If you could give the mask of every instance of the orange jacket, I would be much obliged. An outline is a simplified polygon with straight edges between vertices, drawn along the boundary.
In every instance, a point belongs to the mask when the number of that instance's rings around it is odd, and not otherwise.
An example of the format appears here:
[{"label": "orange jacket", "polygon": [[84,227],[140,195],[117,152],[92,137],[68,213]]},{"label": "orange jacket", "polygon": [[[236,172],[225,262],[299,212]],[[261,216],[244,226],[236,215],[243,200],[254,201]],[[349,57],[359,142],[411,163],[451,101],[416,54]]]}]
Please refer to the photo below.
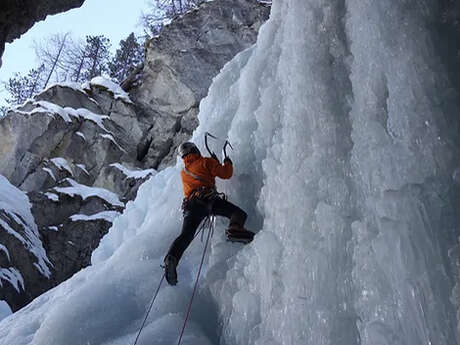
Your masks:
[{"label": "orange jacket", "polygon": [[[201,187],[206,187],[215,188],[215,176],[224,179],[228,179],[232,177],[233,173],[233,167],[231,163],[227,161],[222,165],[214,159],[209,157],[203,157],[197,154],[190,154],[184,157],[185,168],[181,172],[181,177],[183,185],[184,194],[186,198],[190,196],[193,191]],[[188,174],[185,169],[189,172]]]}]

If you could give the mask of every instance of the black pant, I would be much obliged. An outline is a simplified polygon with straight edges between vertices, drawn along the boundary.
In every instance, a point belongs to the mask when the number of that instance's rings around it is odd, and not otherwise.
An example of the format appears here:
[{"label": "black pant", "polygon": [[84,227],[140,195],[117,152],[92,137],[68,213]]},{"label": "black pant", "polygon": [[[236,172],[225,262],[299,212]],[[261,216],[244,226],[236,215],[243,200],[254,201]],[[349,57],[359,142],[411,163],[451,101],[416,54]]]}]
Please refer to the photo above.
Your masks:
[{"label": "black pant", "polygon": [[223,216],[230,219],[230,225],[234,224],[243,227],[247,217],[247,213],[237,206],[219,197],[212,197],[214,198],[203,199],[195,198],[186,202],[184,206],[184,219],[181,233],[172,244],[167,255],[172,255],[179,261],[187,247],[190,245],[195,235],[197,229],[201,222],[209,215],[214,215]]}]

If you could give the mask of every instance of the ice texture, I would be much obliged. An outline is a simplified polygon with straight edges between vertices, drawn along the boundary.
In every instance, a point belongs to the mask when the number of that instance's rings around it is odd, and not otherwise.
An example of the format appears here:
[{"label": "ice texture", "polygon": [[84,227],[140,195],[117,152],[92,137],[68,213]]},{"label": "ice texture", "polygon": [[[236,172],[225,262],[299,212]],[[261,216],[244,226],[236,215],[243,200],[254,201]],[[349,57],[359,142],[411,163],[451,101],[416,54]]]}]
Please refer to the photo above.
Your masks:
[{"label": "ice texture", "polygon": [[[452,345],[458,343],[460,306],[459,183],[458,101],[434,47],[430,27],[437,8],[434,1],[404,0],[279,0],[273,2],[270,19],[261,27],[257,44],[237,56],[222,69],[200,106],[199,126],[191,139],[202,149],[205,131],[230,141],[235,148],[231,155],[236,173],[230,181],[218,181],[217,188],[249,213],[247,227],[258,233],[250,245],[227,243],[224,236],[225,221],[218,220],[183,344],[258,345],[410,345],[429,344]],[[180,158],[175,166],[156,173],[144,184],[94,252],[90,266],[0,323],[0,344],[68,345],[87,344],[119,345],[133,342],[162,273],[160,266],[167,249],[180,230],[182,194],[179,175],[182,165]],[[176,344],[196,275],[203,244],[195,239],[178,266],[179,285],[162,287],[138,344]]]},{"label": "ice texture", "polygon": [[6,302],[0,300],[0,320],[1,320],[12,313],[11,310]]}]

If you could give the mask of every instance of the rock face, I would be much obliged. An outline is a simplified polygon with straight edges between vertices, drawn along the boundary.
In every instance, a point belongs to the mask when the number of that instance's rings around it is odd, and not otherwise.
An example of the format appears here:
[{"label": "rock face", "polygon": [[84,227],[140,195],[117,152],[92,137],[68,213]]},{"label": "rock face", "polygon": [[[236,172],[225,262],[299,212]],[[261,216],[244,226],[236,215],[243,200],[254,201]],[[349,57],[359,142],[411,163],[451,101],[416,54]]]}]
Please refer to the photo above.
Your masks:
[{"label": "rock face", "polygon": [[156,168],[168,165],[175,157],[174,151],[178,144],[188,137],[197,125],[196,117],[201,99],[206,96],[213,77],[218,74],[223,65],[239,52],[249,47],[255,42],[259,28],[268,19],[269,9],[253,0],[226,0],[206,3],[202,4],[199,9],[185,15],[181,18],[172,22],[161,34],[147,43],[144,67],[141,71],[140,84],[129,89],[130,95],[145,116],[160,118],[162,122],[150,129],[152,133],[158,133],[158,125],[164,128],[162,137],[147,134],[147,143],[151,140],[148,150],[144,148],[143,161]]},{"label": "rock face", "polygon": [[0,7],[0,68],[1,66],[1,57],[3,53],[5,44],[7,42],[11,42],[15,39],[20,37],[24,33],[33,26],[34,23],[43,20],[48,15],[56,14],[82,5],[85,0],[24,0],[20,1],[12,0],[2,0]]},{"label": "rock face", "polygon": [[[11,201],[23,199],[28,208],[8,208],[9,199],[0,193],[0,300],[5,300],[14,312],[42,293],[63,281],[90,263],[91,254],[110,227],[114,218],[123,210],[125,203],[135,197],[138,187],[150,176],[175,161],[175,150],[178,144],[189,138],[198,124],[197,114],[200,101],[205,96],[213,78],[228,60],[255,42],[259,27],[268,17],[270,8],[249,0],[217,0],[202,5],[199,9],[177,18],[158,36],[147,43],[145,63],[130,79],[136,82],[123,85],[129,94],[116,85],[101,77],[96,78],[86,85],[54,85],[25,104],[9,112],[8,116],[0,120],[0,176],[17,197],[10,196]],[[34,241],[27,241],[27,234],[32,234]],[[28,223],[20,220],[32,218]]]},{"label": "rock face", "polygon": [[[5,282],[1,289],[1,299],[7,300],[13,312],[40,294],[71,276],[81,268],[89,265],[91,254],[110,227],[113,219],[122,212],[127,198],[133,198],[139,184],[152,174],[153,170],[141,170],[137,167],[136,146],[142,131],[136,130],[134,106],[125,95],[115,94],[96,81],[83,88],[64,86],[55,86],[45,91],[33,100],[16,109],[0,122],[0,160],[6,163],[1,165],[0,172],[13,185],[27,193],[41,245],[45,251],[51,273],[48,277],[34,267],[37,260],[33,255],[37,250],[37,243],[30,245],[20,239],[27,230],[16,218],[22,218],[21,212],[0,212],[0,242],[6,249],[8,255],[0,256],[0,277]],[[17,272],[18,279],[13,280],[7,272]],[[110,82],[98,79],[105,84]],[[0,196],[0,205],[4,196]],[[17,280],[22,284],[13,284]]]}]

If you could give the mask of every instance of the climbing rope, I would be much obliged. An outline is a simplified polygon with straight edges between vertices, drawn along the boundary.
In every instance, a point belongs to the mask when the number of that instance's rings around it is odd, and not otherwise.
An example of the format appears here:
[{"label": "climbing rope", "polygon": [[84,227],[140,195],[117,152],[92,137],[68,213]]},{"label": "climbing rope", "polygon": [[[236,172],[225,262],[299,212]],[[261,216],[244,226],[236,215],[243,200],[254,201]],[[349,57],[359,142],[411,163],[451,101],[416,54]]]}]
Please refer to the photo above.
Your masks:
[{"label": "climbing rope", "polygon": [[186,325],[189,318],[193,301],[197,288],[198,283],[205,257],[209,241],[211,237],[213,232],[214,223],[215,222],[211,221],[208,224],[208,233],[200,264],[199,269],[192,294],[187,310],[183,325],[177,345],[180,345],[182,340]]},{"label": "climbing rope", "polygon": [[163,274],[159,284],[154,294],[149,307],[142,324],[136,337],[135,341],[133,345],[136,345],[140,335],[145,325],[145,323],[151,310],[155,300],[158,294],[163,281],[165,277],[165,274]]},{"label": "climbing rope", "polygon": [[[191,310],[191,308],[196,290],[199,279],[204,261],[205,256],[210,238],[213,236],[215,224],[215,216],[209,215],[204,219],[203,223],[198,231],[193,238],[196,238],[202,232],[202,243],[203,241],[203,235],[206,229],[208,229],[208,234],[203,252],[199,269],[190,301],[187,311],[183,326],[181,332],[179,340],[178,345],[180,345],[182,338]],[[135,341],[133,345],[136,345],[138,340],[147,320],[165,277],[165,273],[163,273],[162,277],[150,303],[150,305],[137,335]],[[222,192],[218,194],[223,194]]]}]

